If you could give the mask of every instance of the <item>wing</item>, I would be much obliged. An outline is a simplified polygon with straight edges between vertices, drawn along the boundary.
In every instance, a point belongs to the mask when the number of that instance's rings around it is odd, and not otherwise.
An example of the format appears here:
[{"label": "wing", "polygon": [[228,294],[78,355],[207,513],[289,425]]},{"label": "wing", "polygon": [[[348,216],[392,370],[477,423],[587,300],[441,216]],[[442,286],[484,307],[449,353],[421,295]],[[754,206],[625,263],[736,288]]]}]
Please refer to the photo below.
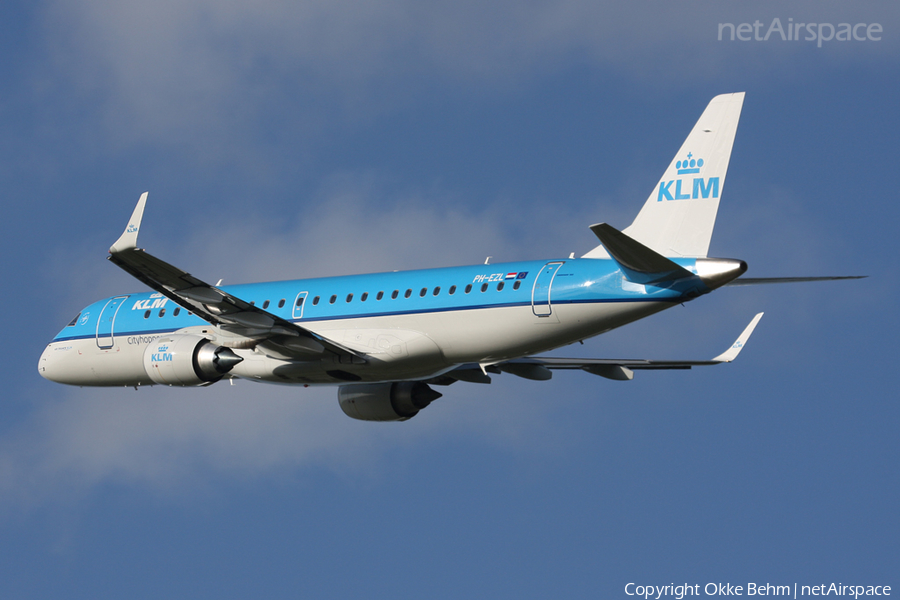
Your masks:
[{"label": "wing", "polygon": [[504,372],[528,379],[537,380],[547,380],[551,378],[553,370],[582,370],[592,374],[615,380],[632,380],[634,370],[689,369],[695,366],[714,365],[733,361],[743,348],[764,313],[758,313],[751,321],[734,343],[725,352],[710,360],[690,361],[653,360],[641,359],[595,359],[589,358],[525,357],[489,364],[467,364],[445,374],[438,383],[449,383],[446,378],[478,383],[490,383],[489,373],[497,374]]},{"label": "wing", "polygon": [[279,317],[207,283],[135,247],[148,194],[144,192],[140,198],[127,228],[110,249],[109,260],[157,292],[223,330],[254,340],[268,352],[282,358],[316,359],[327,352],[341,356],[341,362],[366,362],[363,356],[294,323]]}]

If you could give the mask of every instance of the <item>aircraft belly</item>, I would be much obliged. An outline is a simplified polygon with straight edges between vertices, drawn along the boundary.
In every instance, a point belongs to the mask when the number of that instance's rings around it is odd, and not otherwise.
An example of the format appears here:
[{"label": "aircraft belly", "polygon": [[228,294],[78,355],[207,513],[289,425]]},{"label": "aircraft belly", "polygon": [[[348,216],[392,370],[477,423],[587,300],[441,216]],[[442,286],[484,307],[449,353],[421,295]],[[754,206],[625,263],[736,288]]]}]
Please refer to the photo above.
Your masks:
[{"label": "aircraft belly", "polygon": [[475,315],[465,312],[443,333],[451,340],[450,350],[446,351],[447,358],[453,362],[460,363],[507,359],[546,351],[592,337],[670,307],[672,303],[658,302],[595,302],[597,303],[553,304],[553,312],[558,318],[557,323],[534,315],[530,306],[486,309]]},{"label": "aircraft belly", "polygon": [[535,316],[530,305],[367,318],[306,325],[311,329],[371,357],[371,364],[359,371],[390,373],[399,378],[421,377],[424,372],[437,372],[455,364],[521,356],[564,346],[602,333],[671,307],[671,302],[605,302],[558,304],[553,305],[554,320]]},{"label": "aircraft belly", "polygon": [[383,362],[373,359],[364,364],[350,363],[342,363],[337,357],[315,361],[294,361],[278,359],[246,351],[236,351],[244,360],[229,373],[237,377],[272,383],[312,385],[332,385],[351,382],[372,382],[426,379],[447,370],[449,366],[444,359],[438,360],[427,357],[410,357],[390,362]]},{"label": "aircraft belly", "polygon": [[428,323],[421,322],[421,316],[387,316],[338,320],[303,324],[311,331],[364,356],[365,362],[329,354],[318,360],[285,360],[266,356],[250,351],[237,351],[245,360],[233,368],[232,375],[266,382],[305,384],[334,384],[363,381],[368,382],[426,379],[452,366],[445,357],[440,346],[431,336],[418,329],[427,329]]},{"label": "aircraft belly", "polygon": [[557,310],[568,340],[563,345],[592,337],[633,322],[676,305],[671,302],[649,301],[634,302],[584,303],[558,305]]}]

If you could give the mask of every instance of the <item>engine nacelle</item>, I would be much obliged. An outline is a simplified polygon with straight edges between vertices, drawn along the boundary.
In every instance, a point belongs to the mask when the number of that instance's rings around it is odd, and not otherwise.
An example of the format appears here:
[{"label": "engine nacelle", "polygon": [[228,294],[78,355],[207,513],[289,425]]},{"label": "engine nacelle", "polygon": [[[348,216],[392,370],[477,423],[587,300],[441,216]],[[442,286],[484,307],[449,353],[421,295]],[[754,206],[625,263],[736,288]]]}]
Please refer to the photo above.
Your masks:
[{"label": "engine nacelle", "polygon": [[147,347],[143,356],[143,365],[147,374],[155,383],[173,386],[195,386],[208,385],[219,380],[237,364],[243,360],[230,349],[220,346],[201,336],[184,334],[160,337]]},{"label": "engine nacelle", "polygon": [[350,385],[341,386],[338,391],[339,404],[344,413],[352,418],[367,421],[401,421],[409,419],[442,395],[423,382],[395,382],[385,383]]}]

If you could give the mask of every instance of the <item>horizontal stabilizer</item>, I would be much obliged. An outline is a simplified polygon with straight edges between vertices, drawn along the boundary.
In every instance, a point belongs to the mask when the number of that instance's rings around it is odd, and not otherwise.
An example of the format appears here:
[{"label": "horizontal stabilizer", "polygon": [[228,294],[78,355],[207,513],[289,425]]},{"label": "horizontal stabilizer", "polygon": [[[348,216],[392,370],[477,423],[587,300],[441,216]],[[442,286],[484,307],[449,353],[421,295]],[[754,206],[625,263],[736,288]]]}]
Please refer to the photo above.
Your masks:
[{"label": "horizontal stabilizer", "polygon": [[645,284],[694,277],[692,273],[679,265],[605,223],[600,223],[590,227],[610,255],[621,267],[629,280],[636,283]]}]

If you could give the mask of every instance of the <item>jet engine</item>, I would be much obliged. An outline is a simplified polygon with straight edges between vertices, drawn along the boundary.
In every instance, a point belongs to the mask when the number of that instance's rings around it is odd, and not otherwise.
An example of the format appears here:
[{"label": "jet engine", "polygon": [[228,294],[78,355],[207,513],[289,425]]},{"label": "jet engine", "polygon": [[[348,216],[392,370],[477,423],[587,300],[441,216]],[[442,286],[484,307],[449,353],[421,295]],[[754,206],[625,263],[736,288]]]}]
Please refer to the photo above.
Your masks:
[{"label": "jet engine", "polygon": [[367,421],[403,421],[409,419],[442,395],[423,382],[395,382],[385,383],[349,385],[341,386],[338,391],[339,404],[344,413],[352,418]]},{"label": "jet engine", "polygon": [[143,357],[143,365],[147,374],[155,383],[173,386],[197,386],[208,385],[219,380],[243,359],[228,348],[217,345],[204,337],[186,334],[166,336],[156,340],[145,349]]}]

